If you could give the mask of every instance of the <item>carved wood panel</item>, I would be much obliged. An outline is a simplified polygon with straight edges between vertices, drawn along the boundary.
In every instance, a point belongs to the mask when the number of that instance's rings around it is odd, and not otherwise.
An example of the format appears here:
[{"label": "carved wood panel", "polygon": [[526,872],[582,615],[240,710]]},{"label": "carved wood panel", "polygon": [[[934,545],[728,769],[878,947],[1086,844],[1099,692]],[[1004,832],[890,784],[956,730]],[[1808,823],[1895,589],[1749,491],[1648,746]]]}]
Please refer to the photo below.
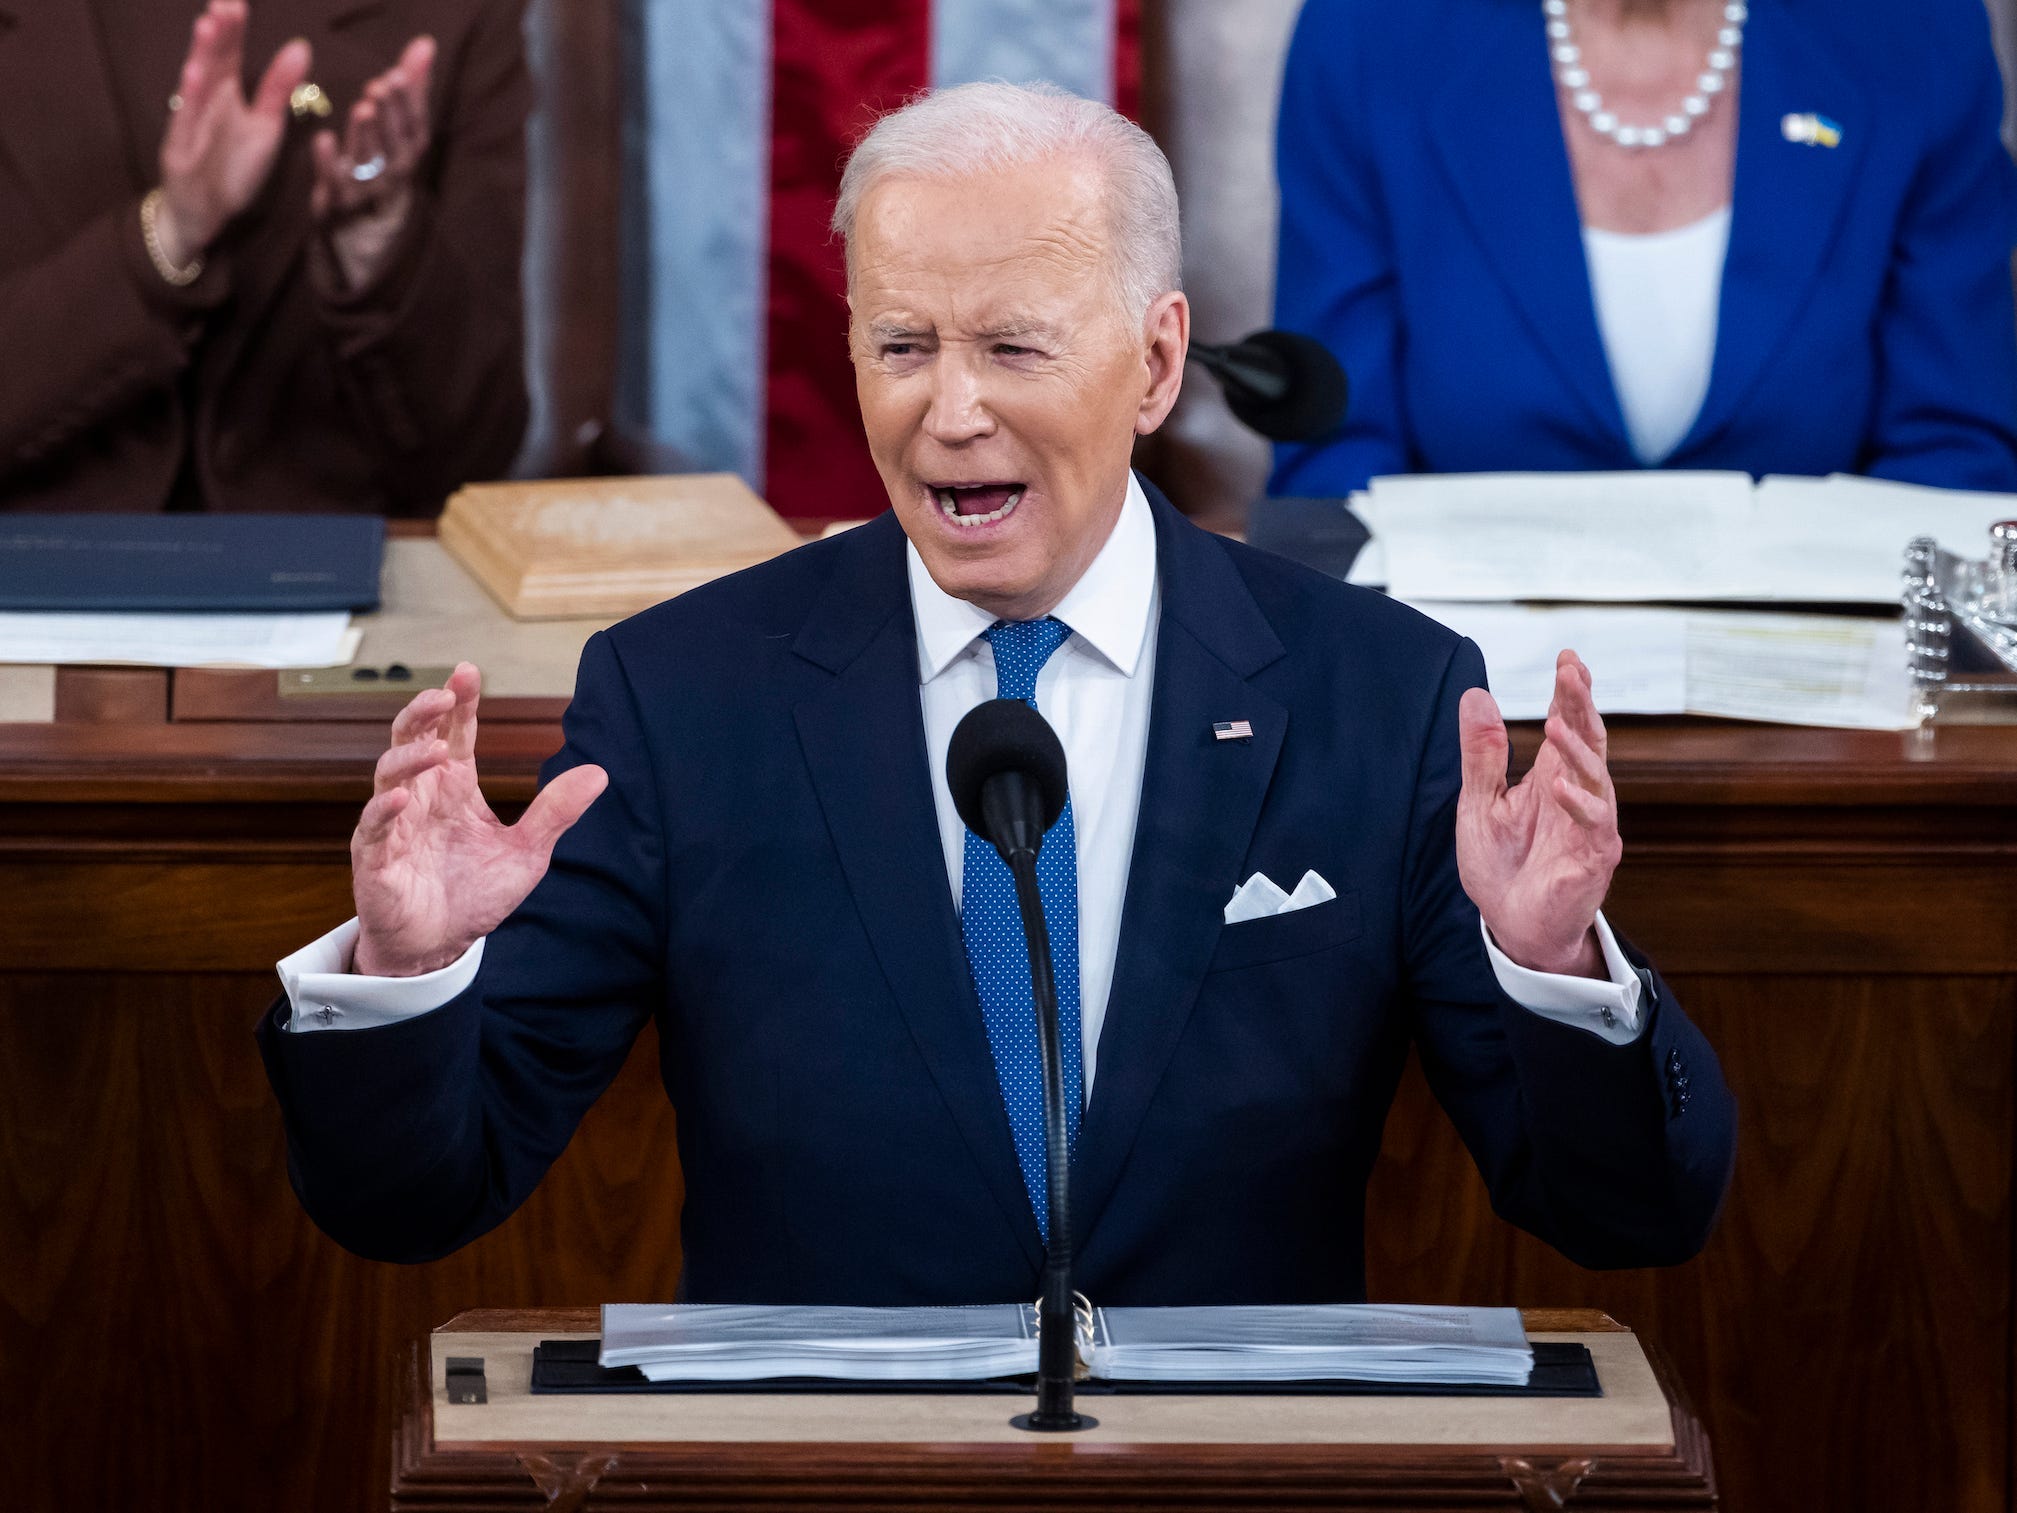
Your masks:
[{"label": "carved wood panel", "polygon": [[360,1261],[321,1236],[300,1211],[287,1184],[282,1134],[250,1032],[276,985],[269,974],[0,975],[0,1417],[9,1454],[7,1508],[25,1510],[355,1510],[384,1506],[398,1347],[477,1299],[543,1306],[671,1296],[679,1271],[679,1183],[672,1115],[657,1084],[655,1033],[648,1031],[613,1088],[532,1200],[505,1228],[435,1265],[406,1268]]},{"label": "carved wood panel", "polygon": [[1674,989],[1717,1048],[1740,1105],[1737,1178],[1717,1232],[1701,1258],[1669,1271],[1585,1272],[1494,1218],[1470,1160],[1415,1069],[1405,1079],[1368,1198],[1369,1286],[1375,1298],[1506,1304],[1534,1299],[1600,1308],[1629,1323],[1673,1357],[1710,1433],[1726,1505],[1736,1510],[1925,1508],[1977,1513],[2009,1507],[2005,1457],[2010,1418],[2012,1072],[2017,1056],[2017,983],[2005,978],[1683,978]]}]

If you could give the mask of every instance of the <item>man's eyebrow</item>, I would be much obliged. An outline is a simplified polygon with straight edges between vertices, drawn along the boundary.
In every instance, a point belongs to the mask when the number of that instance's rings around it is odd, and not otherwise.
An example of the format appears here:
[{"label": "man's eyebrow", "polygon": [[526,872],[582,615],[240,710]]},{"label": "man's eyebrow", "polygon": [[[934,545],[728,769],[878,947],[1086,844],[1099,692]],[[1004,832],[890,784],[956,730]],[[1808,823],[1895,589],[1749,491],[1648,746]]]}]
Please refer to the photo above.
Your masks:
[{"label": "man's eyebrow", "polygon": [[1031,338],[1052,338],[1055,334],[1055,328],[1049,323],[1034,317],[1012,316],[992,323],[976,334],[983,340],[998,341],[1012,341]]},{"label": "man's eyebrow", "polygon": [[936,334],[928,327],[919,327],[895,320],[879,319],[871,322],[868,329],[871,338],[881,341],[897,341],[914,340]]}]

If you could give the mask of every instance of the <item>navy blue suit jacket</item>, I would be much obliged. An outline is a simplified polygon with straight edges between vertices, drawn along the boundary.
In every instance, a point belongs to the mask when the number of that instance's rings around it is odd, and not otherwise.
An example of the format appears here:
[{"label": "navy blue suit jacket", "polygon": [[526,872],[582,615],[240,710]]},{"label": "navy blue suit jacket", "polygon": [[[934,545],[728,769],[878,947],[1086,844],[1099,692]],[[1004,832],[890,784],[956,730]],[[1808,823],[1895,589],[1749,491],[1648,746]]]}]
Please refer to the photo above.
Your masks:
[{"label": "navy blue suit jacket", "polygon": [[[1279,121],[1278,160],[1282,206],[1276,321],[1331,344],[1352,378],[1351,412],[1335,438],[1277,449],[1271,493],[1338,496],[1392,472],[1636,469],[1597,324],[1540,8],[1533,0],[1307,0],[1288,56]],[[2003,96],[1981,0],[1755,0],[1742,47],[1733,210],[1712,376],[1702,411],[1664,467],[1808,474],[1848,471],[1948,487],[2017,490],[2017,333],[2009,261],[2017,228],[2017,175],[1999,138]],[[1785,141],[1783,117],[1816,112],[1842,128],[1836,148]]]},{"label": "navy blue suit jacket", "polygon": [[[261,1044],[286,1117],[296,1191],[328,1233],[364,1255],[410,1261],[440,1255],[503,1221],[537,1184],[648,1020],[656,1019],[686,1179],[684,1293],[696,1301],[944,1303],[1033,1297],[1042,1259],[947,882],[929,780],[903,535],[890,516],[656,607],[590,642],[552,772],[593,760],[611,785],[558,847],[550,873],[489,942],[475,985],[441,1010],[385,1028],[288,1034],[284,1000],[261,1023]],[[1110,1002],[1074,1168],[1081,1287],[1098,1300],[1144,1304],[1362,1298],[1362,1193],[1410,1042],[1485,1175],[1499,1211],[1590,1266],[1670,1263],[1701,1245],[1728,1179],[1735,1117],[1712,1051],[1661,987],[1644,1039],[1623,1049],[1520,1008],[1500,993],[1454,863],[1458,697],[1484,675],[1476,648],[1403,606],[1201,532],[1154,494],[1162,600],[1143,794]],[[1337,899],[1275,919],[1222,926],[1233,889],[1256,869],[1291,883],[1313,867],[1336,886]],[[1248,719],[1251,743],[1216,741],[1212,725]]]}]

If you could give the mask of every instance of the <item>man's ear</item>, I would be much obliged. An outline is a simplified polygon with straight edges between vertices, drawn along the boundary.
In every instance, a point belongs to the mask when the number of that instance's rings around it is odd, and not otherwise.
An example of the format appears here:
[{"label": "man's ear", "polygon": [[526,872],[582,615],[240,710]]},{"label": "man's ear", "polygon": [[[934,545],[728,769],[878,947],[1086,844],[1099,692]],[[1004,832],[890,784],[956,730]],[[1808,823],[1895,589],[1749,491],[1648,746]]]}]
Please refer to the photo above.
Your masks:
[{"label": "man's ear", "polygon": [[1187,297],[1180,291],[1172,291],[1159,297],[1150,307],[1143,321],[1144,361],[1148,382],[1138,410],[1135,428],[1138,435],[1149,435],[1159,428],[1173,408],[1181,388],[1190,334],[1190,312]]}]

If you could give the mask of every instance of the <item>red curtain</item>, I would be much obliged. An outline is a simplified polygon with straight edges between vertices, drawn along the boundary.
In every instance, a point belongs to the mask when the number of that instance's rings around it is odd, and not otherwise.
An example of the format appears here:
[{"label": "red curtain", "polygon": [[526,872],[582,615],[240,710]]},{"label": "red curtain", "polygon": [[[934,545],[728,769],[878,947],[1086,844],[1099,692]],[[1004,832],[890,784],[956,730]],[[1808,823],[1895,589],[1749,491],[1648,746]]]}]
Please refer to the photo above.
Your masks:
[{"label": "red curtain", "polygon": [[929,0],[774,0],[772,150],[767,341],[768,386],[765,493],[785,517],[859,518],[878,513],[887,502],[863,440],[847,346],[842,252],[828,230],[842,164],[850,147],[881,112],[901,104],[929,81]]}]

